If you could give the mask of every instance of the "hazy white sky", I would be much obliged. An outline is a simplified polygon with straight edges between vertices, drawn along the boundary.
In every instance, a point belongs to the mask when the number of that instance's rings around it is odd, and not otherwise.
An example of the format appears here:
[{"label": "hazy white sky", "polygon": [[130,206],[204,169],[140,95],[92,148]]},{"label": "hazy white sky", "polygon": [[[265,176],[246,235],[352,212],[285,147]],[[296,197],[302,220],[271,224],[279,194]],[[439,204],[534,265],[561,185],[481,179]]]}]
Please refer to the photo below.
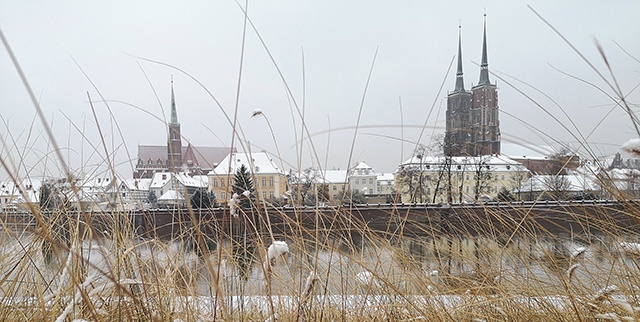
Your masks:
[{"label": "hazy white sky", "polygon": [[[637,136],[627,115],[609,95],[615,95],[602,79],[522,1],[249,1],[248,14],[276,64],[249,25],[242,55],[243,13],[235,1],[4,1],[0,3],[0,26],[24,70],[72,168],[105,168],[105,153],[86,94],[98,102],[101,94],[109,103],[93,103],[108,150],[123,174],[130,177],[138,144],[165,145],[167,134],[163,119],[169,117],[170,77],[174,77],[178,115],[184,137],[197,145],[230,146],[232,129],[223,112],[234,117],[241,61],[243,57],[237,119],[253,149],[277,152],[265,119],[249,117],[254,109],[261,109],[272,124],[281,153],[288,163],[296,164],[296,139],[300,137],[302,109],[322,168],[346,168],[352,150],[351,161],[364,160],[378,172],[390,172],[411,153],[426,123],[421,142],[428,145],[431,135],[443,133],[446,94],[455,84],[455,65],[446,72],[457,51],[458,23],[462,23],[462,43],[466,89],[478,81],[483,18],[486,9],[490,78],[499,85],[503,153],[521,155],[521,149],[513,146],[533,143],[541,145],[557,144],[553,140],[574,144],[582,134],[597,154],[615,153],[623,142]],[[593,42],[601,42],[622,91],[635,110],[640,97],[640,4],[636,1],[565,1],[547,0],[529,4],[571,42],[608,80],[612,80]],[[23,158],[32,173],[59,174],[48,140],[5,49],[0,55],[1,158],[15,162]],[[351,147],[366,82],[377,48],[378,52],[362,111],[355,147]],[[304,140],[302,167],[311,166],[311,144]],[[137,57],[163,62],[188,73],[144,60]],[[593,84],[598,88],[562,74],[554,68]],[[288,97],[284,80],[294,96]],[[190,77],[197,79],[215,99]],[[437,92],[444,80],[443,92]]]}]

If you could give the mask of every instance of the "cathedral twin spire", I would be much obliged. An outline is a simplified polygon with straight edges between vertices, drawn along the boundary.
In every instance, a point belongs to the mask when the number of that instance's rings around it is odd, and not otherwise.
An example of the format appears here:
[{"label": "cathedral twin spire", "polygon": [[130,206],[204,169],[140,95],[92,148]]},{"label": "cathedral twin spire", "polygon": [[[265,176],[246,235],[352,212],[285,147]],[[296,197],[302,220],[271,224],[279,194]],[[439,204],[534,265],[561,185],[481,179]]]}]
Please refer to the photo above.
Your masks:
[{"label": "cathedral twin spire", "polygon": [[[483,39],[482,52],[480,77],[478,85],[490,84],[489,78],[488,65],[486,34],[486,15],[485,13],[484,18]],[[456,82],[454,92],[464,92],[464,83],[463,76],[462,57],[461,34],[461,27],[459,24],[458,46]]]}]

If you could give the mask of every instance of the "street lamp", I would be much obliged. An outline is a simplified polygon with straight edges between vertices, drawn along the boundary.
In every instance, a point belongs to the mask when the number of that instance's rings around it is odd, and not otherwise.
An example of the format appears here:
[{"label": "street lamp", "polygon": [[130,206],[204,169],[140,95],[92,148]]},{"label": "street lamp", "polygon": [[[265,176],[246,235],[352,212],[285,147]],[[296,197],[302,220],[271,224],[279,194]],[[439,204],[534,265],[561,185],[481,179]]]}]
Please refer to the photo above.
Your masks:
[{"label": "street lamp", "polygon": [[268,118],[263,112],[261,109],[255,109],[252,113],[251,117],[262,116],[263,116],[268,126],[274,142],[276,148],[277,154],[281,164],[281,169],[284,173],[284,163],[282,158],[280,152],[274,132],[270,122]]}]

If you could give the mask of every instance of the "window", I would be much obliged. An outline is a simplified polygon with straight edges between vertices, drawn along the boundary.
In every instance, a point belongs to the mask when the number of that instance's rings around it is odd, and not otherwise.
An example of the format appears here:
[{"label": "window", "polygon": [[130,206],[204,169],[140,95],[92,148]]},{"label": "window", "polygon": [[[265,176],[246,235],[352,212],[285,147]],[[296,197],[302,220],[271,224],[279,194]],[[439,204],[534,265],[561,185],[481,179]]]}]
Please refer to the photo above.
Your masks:
[{"label": "window", "polygon": [[274,186],[274,177],[270,177],[269,180],[269,186],[272,187]]},{"label": "window", "polygon": [[263,200],[267,198],[267,194],[266,191],[262,191],[262,194]]},{"label": "window", "polygon": [[359,179],[355,179],[354,181],[354,185],[355,183],[356,185],[359,184]]},{"label": "window", "polygon": [[373,194],[373,189],[369,189],[369,194]]},{"label": "window", "polygon": [[370,178],[369,180],[369,184],[373,184],[373,178]]},{"label": "window", "polygon": [[465,192],[468,193],[469,193],[469,186],[466,186],[465,188]]},{"label": "window", "polygon": [[226,179],[222,178],[224,179],[221,179],[221,187],[225,187]]},{"label": "window", "polygon": [[269,196],[270,198],[274,198],[274,191],[272,190],[270,191],[269,192]]},{"label": "window", "polygon": [[332,190],[335,190],[333,191],[337,190],[337,186],[333,185]]},{"label": "window", "polygon": [[214,179],[213,182],[213,187],[218,187],[218,179]]},{"label": "window", "polygon": [[501,180],[505,180],[505,179],[504,175],[501,175]]},{"label": "window", "polygon": [[266,177],[263,177],[261,181],[262,181],[262,186],[265,187],[267,186],[267,181]]},{"label": "window", "polygon": [[221,199],[224,200],[226,199],[226,192],[221,192]]}]

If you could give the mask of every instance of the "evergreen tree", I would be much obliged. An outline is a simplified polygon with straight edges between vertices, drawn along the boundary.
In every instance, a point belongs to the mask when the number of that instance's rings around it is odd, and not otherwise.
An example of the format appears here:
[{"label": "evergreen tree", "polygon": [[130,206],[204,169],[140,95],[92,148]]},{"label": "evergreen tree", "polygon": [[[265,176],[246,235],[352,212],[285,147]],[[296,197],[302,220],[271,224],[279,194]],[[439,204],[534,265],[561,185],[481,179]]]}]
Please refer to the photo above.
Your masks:
[{"label": "evergreen tree", "polygon": [[[234,176],[233,192],[239,196],[240,200],[240,206],[245,208],[250,207],[255,198],[255,191],[253,182],[251,174],[243,163],[237,170]],[[244,196],[245,191],[249,191],[249,196]]]},{"label": "evergreen tree", "polygon": [[216,206],[216,199],[212,192],[206,189],[201,188],[196,190],[190,198],[191,207],[196,208],[210,208]]},{"label": "evergreen tree", "polygon": [[[233,193],[238,194],[239,206],[245,209],[240,212],[246,215],[241,216],[242,220],[233,228],[237,230],[233,234],[235,240],[233,244],[233,256],[239,267],[240,275],[245,282],[250,275],[251,267],[255,259],[255,253],[254,228],[259,226],[256,209],[250,209],[255,199],[255,191],[251,174],[245,165],[241,165],[237,170],[234,176]],[[250,194],[246,195],[247,190]]]},{"label": "evergreen tree", "polygon": [[153,206],[155,206],[157,202],[157,197],[154,192],[155,191],[149,191],[149,194],[147,196],[146,201]]}]

